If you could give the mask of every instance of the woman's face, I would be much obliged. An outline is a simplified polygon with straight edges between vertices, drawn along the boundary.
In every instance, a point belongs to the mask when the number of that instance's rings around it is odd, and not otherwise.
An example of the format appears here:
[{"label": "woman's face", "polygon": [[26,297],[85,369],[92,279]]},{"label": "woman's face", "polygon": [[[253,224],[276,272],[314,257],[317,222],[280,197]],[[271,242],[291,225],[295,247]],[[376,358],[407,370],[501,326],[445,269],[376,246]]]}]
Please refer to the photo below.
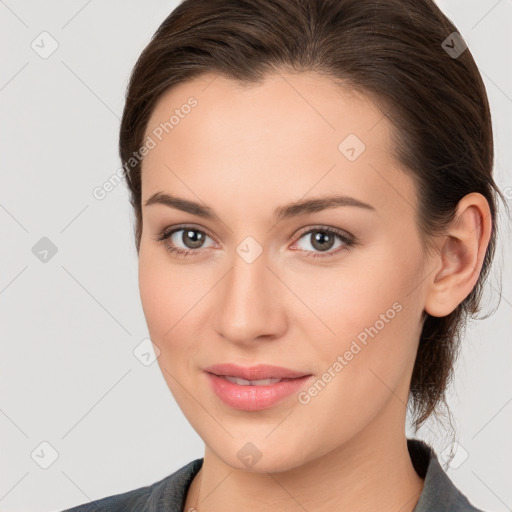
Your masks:
[{"label": "woman's face", "polygon": [[[422,323],[428,270],[415,221],[416,193],[412,180],[391,157],[390,124],[367,97],[347,92],[316,73],[284,74],[269,76],[261,85],[245,87],[223,77],[210,75],[176,86],[161,97],[150,119],[146,133],[149,148],[143,162],[142,179],[143,226],[139,257],[139,279],[142,305],[152,341],[160,351],[158,361],[167,384],[189,422],[216,456],[231,466],[256,471],[285,471],[329,453],[400,429],[405,412],[410,380]],[[281,385],[243,386],[209,374],[205,369],[229,362],[245,368],[265,364],[288,368],[308,377]],[[158,193],[201,205],[211,216],[154,199]],[[328,205],[290,206],[332,196],[352,198]],[[284,389],[285,397],[267,399]],[[189,254],[169,252],[173,247]],[[164,231],[168,238],[158,241]]]}]

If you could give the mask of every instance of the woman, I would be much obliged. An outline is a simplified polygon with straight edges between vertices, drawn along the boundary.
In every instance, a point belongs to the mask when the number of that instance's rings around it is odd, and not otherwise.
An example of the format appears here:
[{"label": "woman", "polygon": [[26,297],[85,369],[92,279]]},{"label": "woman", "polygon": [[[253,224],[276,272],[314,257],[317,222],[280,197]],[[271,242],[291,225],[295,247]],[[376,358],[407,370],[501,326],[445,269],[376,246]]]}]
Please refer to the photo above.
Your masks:
[{"label": "woman", "polygon": [[144,313],[164,378],[187,419],[205,442],[205,454],[157,483],[68,510],[227,511],[241,510],[322,511],[477,511],[443,471],[431,446],[405,436],[406,410],[410,404],[416,428],[442,409],[458,346],[458,338],[468,314],[476,313],[496,244],[497,197],[502,197],[493,180],[492,128],[486,92],[474,60],[456,29],[431,0],[246,0],[184,0],[161,25],[137,62],[129,84],[120,133],[120,152],[135,214],[135,242],[139,257],[139,283]]}]

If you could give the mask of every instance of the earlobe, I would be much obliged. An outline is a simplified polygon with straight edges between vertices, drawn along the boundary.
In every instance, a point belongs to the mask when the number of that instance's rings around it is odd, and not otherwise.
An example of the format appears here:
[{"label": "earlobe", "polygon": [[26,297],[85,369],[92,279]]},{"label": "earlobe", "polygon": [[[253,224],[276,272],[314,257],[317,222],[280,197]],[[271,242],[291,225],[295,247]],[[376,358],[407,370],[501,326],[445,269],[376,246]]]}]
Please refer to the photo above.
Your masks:
[{"label": "earlobe", "polygon": [[443,317],[449,314],[468,296],[478,280],[491,233],[492,221],[488,202],[483,195],[476,193],[470,193],[459,201],[456,214],[453,221],[440,241],[440,248],[432,258],[431,267],[439,267],[437,271],[433,272],[430,280],[424,309],[430,316]]}]

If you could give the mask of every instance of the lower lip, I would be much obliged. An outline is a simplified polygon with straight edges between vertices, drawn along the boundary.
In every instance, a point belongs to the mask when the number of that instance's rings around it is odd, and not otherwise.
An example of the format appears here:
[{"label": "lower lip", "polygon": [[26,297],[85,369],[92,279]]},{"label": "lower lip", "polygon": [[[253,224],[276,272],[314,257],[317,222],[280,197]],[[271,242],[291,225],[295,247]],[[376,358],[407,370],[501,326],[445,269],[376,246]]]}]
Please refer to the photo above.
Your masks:
[{"label": "lower lip", "polygon": [[207,374],[214,392],[224,403],[235,409],[247,411],[257,411],[266,409],[276,404],[285,398],[295,393],[312,377],[311,375],[283,381],[268,385],[257,386],[251,385],[239,385],[231,382],[222,377],[207,372]]}]

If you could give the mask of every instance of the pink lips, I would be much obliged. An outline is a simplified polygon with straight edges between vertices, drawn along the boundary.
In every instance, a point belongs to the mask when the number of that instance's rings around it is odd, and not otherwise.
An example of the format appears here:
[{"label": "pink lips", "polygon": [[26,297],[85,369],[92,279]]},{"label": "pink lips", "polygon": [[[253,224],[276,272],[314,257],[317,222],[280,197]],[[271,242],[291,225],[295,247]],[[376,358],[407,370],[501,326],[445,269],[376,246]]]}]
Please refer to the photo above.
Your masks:
[{"label": "pink lips", "polygon": [[[249,411],[256,411],[266,409],[276,404],[285,398],[300,390],[313,375],[302,372],[270,365],[260,365],[246,368],[231,364],[222,364],[208,367],[205,371],[214,392],[224,403],[235,409]],[[240,378],[251,381],[277,378],[284,379],[279,382],[263,385],[244,385],[228,381],[225,376]]]}]

